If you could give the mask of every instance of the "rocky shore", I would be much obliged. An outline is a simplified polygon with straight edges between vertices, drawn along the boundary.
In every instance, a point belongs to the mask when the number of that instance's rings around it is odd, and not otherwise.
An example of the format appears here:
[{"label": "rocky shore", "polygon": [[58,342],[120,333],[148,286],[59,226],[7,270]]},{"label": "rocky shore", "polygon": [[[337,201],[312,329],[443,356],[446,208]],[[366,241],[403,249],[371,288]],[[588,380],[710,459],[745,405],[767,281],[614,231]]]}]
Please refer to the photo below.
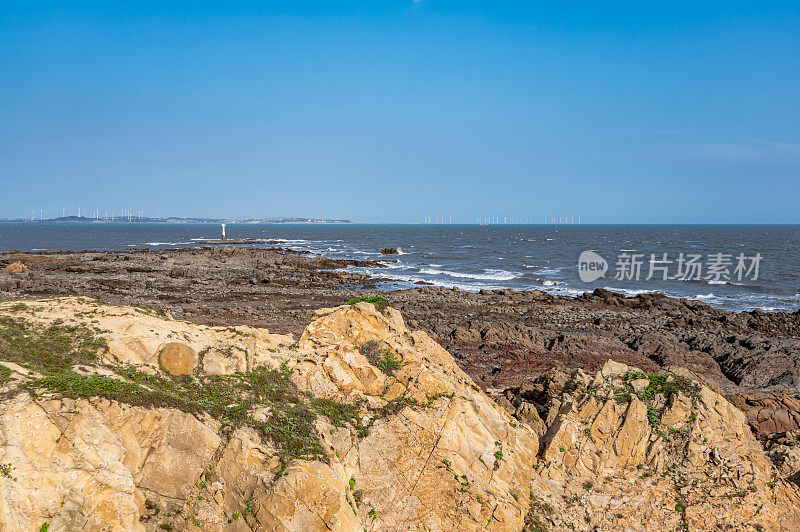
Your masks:
[{"label": "rocky shore", "polygon": [[0,524],[4,530],[219,530],[588,530],[717,529],[789,530],[800,526],[800,489],[793,481],[793,440],[772,441],[767,455],[739,409],[687,371],[651,373],[609,360],[594,375],[581,370],[541,376],[532,384],[543,392],[513,415],[486,395],[425,332],[409,330],[397,309],[363,301],[318,311],[299,337],[246,326],[212,327],[177,320],[165,313],[137,307],[113,306],[82,296],[0,303],[0,505]]},{"label": "rocky shore", "polygon": [[[33,299],[81,295],[107,304],[134,306],[201,326],[222,327],[252,327],[299,339],[322,309],[338,306],[355,298],[380,294],[402,315],[409,329],[419,329],[444,348],[460,370],[510,416],[544,439],[567,403],[578,409],[575,389],[587,391],[586,381],[613,361],[647,374],[670,374],[693,380],[736,407],[724,416],[740,419],[761,443],[758,447],[781,478],[796,479],[800,466],[800,401],[797,394],[800,371],[800,313],[726,312],[697,301],[673,299],[654,294],[628,298],[601,289],[574,299],[540,292],[490,291],[472,293],[429,286],[390,292],[379,292],[380,280],[338,270],[353,266],[379,267],[379,263],[363,263],[315,257],[283,249],[206,248],[176,250],[29,254],[8,252],[1,255],[0,298],[7,300]],[[627,409],[608,425],[622,431]],[[596,422],[593,414],[574,423]],[[581,474],[602,474],[591,466]],[[578,461],[590,460],[579,453]]]},{"label": "rocky shore", "polygon": [[796,401],[800,371],[800,313],[733,313],[713,308],[701,302],[650,295],[627,297],[600,289],[575,299],[540,292],[488,291],[473,293],[428,286],[410,290],[377,292],[380,280],[338,270],[351,266],[380,267],[380,263],[322,258],[279,248],[268,249],[224,248],[216,247],[163,251],[135,250],[101,252],[34,254],[8,252],[0,255],[0,270],[18,262],[21,271],[0,274],[0,299],[82,294],[113,304],[137,305],[168,312],[181,319],[208,325],[250,325],[288,334],[300,334],[316,308],[334,306],[360,296],[383,293],[413,327],[426,331],[449,351],[464,370],[484,389],[524,393],[530,380],[552,368],[576,368],[595,372],[609,359],[650,370],[675,366],[689,369],[733,399],[748,415],[759,436],[800,427],[800,402]]}]

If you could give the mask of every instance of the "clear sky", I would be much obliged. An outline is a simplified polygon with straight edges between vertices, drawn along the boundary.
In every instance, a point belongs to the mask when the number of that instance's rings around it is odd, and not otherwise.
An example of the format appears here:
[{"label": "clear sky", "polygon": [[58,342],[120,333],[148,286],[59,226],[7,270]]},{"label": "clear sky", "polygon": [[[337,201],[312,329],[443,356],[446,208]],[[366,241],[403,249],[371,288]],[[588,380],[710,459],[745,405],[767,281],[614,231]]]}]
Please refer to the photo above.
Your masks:
[{"label": "clear sky", "polygon": [[425,216],[452,216],[455,222],[474,222],[478,216],[548,217],[573,215],[597,223],[800,223],[800,2],[527,2],[426,0],[345,2],[125,2],[60,3],[0,0],[0,217],[30,216],[32,208],[50,215],[99,210],[144,209],[146,215],[250,217],[297,216],[345,217],[364,222],[421,222]]}]

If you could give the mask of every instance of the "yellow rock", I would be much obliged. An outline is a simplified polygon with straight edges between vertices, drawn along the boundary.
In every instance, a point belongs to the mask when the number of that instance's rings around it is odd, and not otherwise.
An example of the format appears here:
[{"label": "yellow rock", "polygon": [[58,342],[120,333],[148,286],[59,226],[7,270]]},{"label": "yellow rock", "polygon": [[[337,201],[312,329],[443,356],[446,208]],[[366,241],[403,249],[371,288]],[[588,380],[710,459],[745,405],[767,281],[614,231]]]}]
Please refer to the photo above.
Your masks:
[{"label": "yellow rock", "polygon": [[[47,324],[57,320],[108,330],[107,362],[133,364],[143,370],[187,374],[197,370],[197,353],[203,351],[203,368],[222,374],[245,371],[261,364],[276,368],[283,362],[293,369],[293,379],[301,390],[344,403],[365,401],[378,411],[394,400],[401,406],[376,421],[365,435],[350,427],[335,427],[322,415],[316,421],[327,462],[292,459],[283,468],[278,451],[252,428],[241,427],[226,435],[215,420],[167,408],[133,407],[102,399],[52,399],[40,404],[27,394],[0,406],[0,463],[13,463],[24,477],[17,483],[0,477],[0,530],[36,530],[46,521],[55,529],[150,530],[161,521],[189,530],[207,531],[304,530],[520,530],[526,513],[539,440],[531,428],[515,421],[474,385],[447,353],[424,333],[407,330],[399,313],[389,308],[383,314],[367,303],[341,307],[309,324],[296,349],[291,338],[238,327],[237,332],[185,323],[138,309],[100,305],[84,299],[69,298],[30,302],[37,310],[31,318]],[[372,365],[356,348],[370,339],[380,343],[400,360],[400,367],[387,373]],[[255,419],[269,420],[270,404],[264,404],[251,413]],[[28,425],[28,415],[41,419],[40,425]]]},{"label": "yellow rock", "polygon": [[[314,530],[521,530],[527,517],[555,530],[702,530],[759,527],[765,530],[800,530],[800,497],[797,487],[781,478],[748,428],[744,415],[710,387],[645,402],[634,396],[617,402],[613,397],[631,368],[611,361],[591,379],[591,393],[554,396],[545,419],[531,413],[538,432],[499,407],[457,366],[451,356],[422,331],[408,331],[398,311],[387,307],[382,313],[366,302],[327,310],[310,323],[299,340],[253,328],[216,328],[182,322],[146,309],[106,306],[87,299],[65,298],[25,302],[36,310],[25,317],[47,325],[56,321],[103,329],[109,348],[102,361],[109,366],[81,367],[82,372],[108,376],[114,364],[131,364],[149,373],[229,375],[262,366],[291,368],[293,381],[303,393],[347,404],[360,403],[366,433],[319,415],[314,423],[325,460],[282,459],[277,447],[252,426],[223,426],[207,415],[166,408],[131,406],[99,398],[73,400],[40,393],[35,398],[21,388],[0,404],[0,463],[15,468],[0,477],[0,531],[38,530],[45,521],[52,530],[155,530],[160,522],[189,531],[236,532]],[[378,368],[359,352],[359,346],[373,340],[399,360],[398,368]],[[275,404],[256,404],[249,414],[258,422],[269,423]],[[0,315],[11,312],[9,302],[0,304]],[[15,369],[15,380],[29,377]]]},{"label": "yellow rock", "polygon": [[159,351],[159,364],[161,369],[172,375],[190,375],[198,365],[198,359],[197,355],[192,348],[185,344],[177,342],[171,342],[164,345]]},{"label": "yellow rock", "polygon": [[24,263],[17,261],[7,266],[3,269],[3,273],[10,274],[21,274],[26,273],[29,271],[27,267]]}]

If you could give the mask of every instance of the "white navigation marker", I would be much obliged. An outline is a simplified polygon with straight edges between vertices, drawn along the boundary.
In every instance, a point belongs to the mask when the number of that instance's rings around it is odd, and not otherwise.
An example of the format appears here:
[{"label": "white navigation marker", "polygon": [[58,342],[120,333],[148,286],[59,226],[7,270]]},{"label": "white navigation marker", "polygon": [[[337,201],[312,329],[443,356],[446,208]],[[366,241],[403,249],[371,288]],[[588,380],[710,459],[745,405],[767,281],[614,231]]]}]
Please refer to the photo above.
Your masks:
[{"label": "white navigation marker", "polygon": [[222,232],[222,239],[223,241],[226,240],[225,227],[226,227],[224,223],[221,224]]}]

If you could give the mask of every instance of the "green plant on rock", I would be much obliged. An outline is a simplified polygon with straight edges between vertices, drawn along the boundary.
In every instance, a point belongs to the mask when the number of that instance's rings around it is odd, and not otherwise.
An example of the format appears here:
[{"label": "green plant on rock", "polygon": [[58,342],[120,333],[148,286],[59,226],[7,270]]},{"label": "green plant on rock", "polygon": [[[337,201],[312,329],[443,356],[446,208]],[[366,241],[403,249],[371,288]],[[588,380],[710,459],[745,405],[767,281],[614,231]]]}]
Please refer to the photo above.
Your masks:
[{"label": "green plant on rock", "polygon": [[15,468],[12,464],[8,463],[0,464],[0,476],[7,478],[13,481],[17,481],[17,478],[13,476],[12,472]]},{"label": "green plant on rock", "polygon": [[[658,430],[662,416],[667,406],[668,400],[676,394],[681,394],[691,399],[693,409],[697,407],[701,389],[699,385],[681,376],[669,373],[658,374],[654,373],[646,373],[639,371],[632,371],[622,376],[622,386],[611,388],[614,399],[620,403],[630,402],[632,398],[636,397],[646,404],[648,422],[664,440],[671,440],[680,435],[673,430],[667,431]],[[638,380],[648,380],[648,385],[637,393],[633,387],[632,382]],[[696,412],[691,412],[689,420],[694,421],[697,417]]]},{"label": "green plant on rock", "polygon": [[402,365],[400,361],[389,348],[381,348],[380,344],[374,340],[370,340],[358,347],[359,352],[366,357],[371,364],[387,375],[394,376],[396,370],[400,369]]},{"label": "green plant on rock", "polygon": [[367,296],[354,299],[351,300],[346,303],[348,305],[354,305],[360,302],[364,302],[373,304],[378,311],[381,312],[388,306],[388,300],[384,297],[380,295],[373,296]]},{"label": "green plant on rock", "polygon": [[692,381],[681,376],[669,373],[646,373],[638,371],[633,371],[623,376],[623,380],[627,389],[633,394],[633,389],[630,383],[635,380],[647,379],[649,382],[648,386],[637,394],[638,398],[643,401],[651,401],[659,395],[668,397],[673,393],[681,393],[686,396],[693,399],[698,399],[700,392],[700,386]]},{"label": "green plant on rock", "polygon": [[551,515],[554,510],[552,506],[545,502],[545,503],[540,502],[536,496],[531,491],[530,496],[530,501],[528,511],[524,519],[523,528],[523,532],[546,532],[547,527],[539,512],[541,512],[547,515]]},{"label": "green plant on rock", "polygon": [[87,327],[66,325],[55,321],[49,325],[36,325],[26,320],[14,317],[0,316],[0,360],[13,362],[39,372],[45,373],[69,370],[76,364],[90,364],[96,362],[98,353],[107,351],[106,341]]}]

